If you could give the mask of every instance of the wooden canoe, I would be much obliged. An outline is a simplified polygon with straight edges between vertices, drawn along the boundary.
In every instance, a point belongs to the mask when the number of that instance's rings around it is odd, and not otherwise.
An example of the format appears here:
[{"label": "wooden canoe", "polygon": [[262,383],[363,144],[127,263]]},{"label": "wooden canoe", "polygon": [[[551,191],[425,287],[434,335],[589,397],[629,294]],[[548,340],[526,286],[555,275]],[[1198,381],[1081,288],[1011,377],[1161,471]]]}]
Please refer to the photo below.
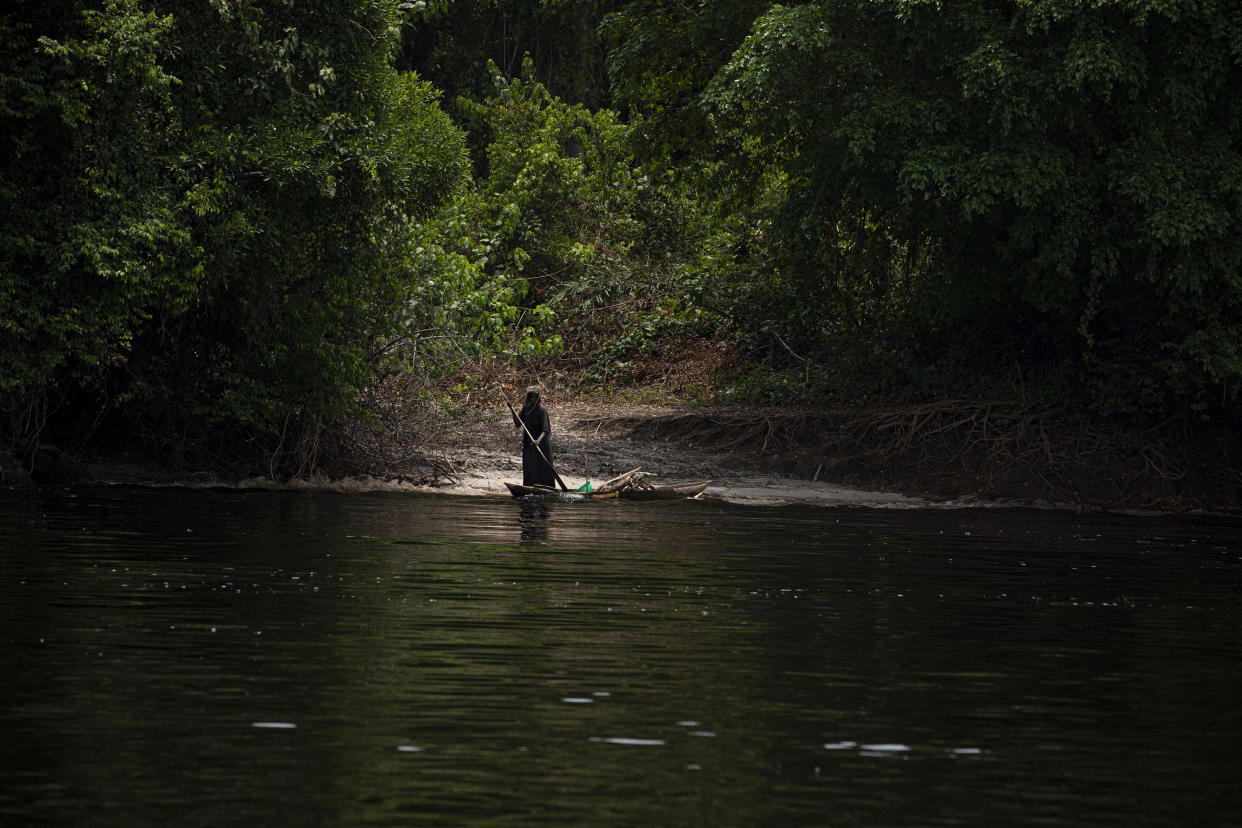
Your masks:
[{"label": "wooden canoe", "polygon": [[598,492],[562,491],[548,487],[536,486],[528,486],[505,482],[512,497],[576,502],[616,498],[637,501],[662,501],[695,498],[709,486],[711,481],[701,481],[687,484],[641,488],[637,487],[629,487],[614,491]]},{"label": "wooden canoe", "polygon": [[529,486],[506,482],[505,484],[513,497],[518,498],[524,497],[534,499],[565,501],[585,501],[617,497],[617,493],[613,492],[601,494],[596,492],[565,491],[543,486]]},{"label": "wooden canoe", "polygon": [[697,497],[710,485],[711,481],[702,481],[688,484],[643,488],[633,487],[620,490],[618,495],[621,499],[643,501],[684,499]]}]

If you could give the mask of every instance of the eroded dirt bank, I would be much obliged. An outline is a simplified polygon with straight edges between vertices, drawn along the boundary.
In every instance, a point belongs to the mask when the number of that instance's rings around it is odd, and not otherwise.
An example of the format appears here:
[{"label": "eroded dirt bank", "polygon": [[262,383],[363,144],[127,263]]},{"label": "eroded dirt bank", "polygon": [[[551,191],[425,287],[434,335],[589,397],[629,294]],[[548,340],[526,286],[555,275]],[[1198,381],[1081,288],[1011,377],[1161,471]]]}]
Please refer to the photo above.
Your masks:
[{"label": "eroded dirt bank", "polygon": [[[707,495],[741,503],[801,503],[886,506],[1011,504],[1150,512],[1242,512],[1242,480],[1235,446],[1229,441],[1182,448],[1149,434],[1128,442],[1109,439],[1063,416],[1062,410],[995,402],[949,401],[934,404],[868,409],[685,408],[582,402],[550,404],[557,444],[557,467],[571,487],[589,478],[597,482],[633,468],[656,472],[665,483],[712,479]],[[455,472],[454,490],[503,494],[503,482],[521,477],[517,439],[507,413],[481,412],[445,439],[445,457]]]},{"label": "eroded dirt bank", "polygon": [[[575,488],[587,480],[597,483],[635,468],[658,474],[657,484],[671,484],[707,480],[713,481],[703,496],[744,504],[808,503],[821,505],[908,506],[927,505],[928,501],[893,491],[870,490],[824,479],[822,475],[800,476],[774,455],[751,446],[728,447],[698,444],[690,437],[643,433],[679,414],[668,407],[574,403],[552,408],[557,470],[568,487]],[[504,481],[521,482],[520,440],[507,413],[483,412],[452,434],[443,455],[455,476],[442,490],[471,494],[507,495]]]},{"label": "eroded dirt bank", "polygon": [[[932,501],[891,489],[869,488],[823,474],[802,474],[782,455],[755,445],[734,445],[697,441],[691,436],[654,433],[684,411],[663,406],[574,402],[550,405],[556,449],[555,463],[565,483],[573,489],[588,480],[596,484],[634,468],[657,475],[656,484],[712,481],[704,496],[741,504],[766,505],[797,503],[831,506],[911,507],[930,505]],[[520,438],[506,409],[474,409],[432,426],[422,423],[409,434],[375,434],[374,439],[393,443],[382,447],[364,447],[353,473],[340,477],[313,476],[283,482],[260,476],[233,476],[217,471],[172,470],[121,453],[62,458],[73,466],[61,478],[41,485],[145,485],[199,488],[288,489],[347,491],[416,491],[508,497],[504,482],[521,482]],[[30,485],[30,479],[16,464],[4,485]]]},{"label": "eroded dirt bank", "polygon": [[[1069,423],[1058,411],[1000,403],[962,401],[879,409],[789,409],[680,407],[550,399],[558,471],[571,488],[587,480],[597,483],[636,467],[659,476],[656,482],[667,484],[711,480],[706,496],[744,504],[796,503],[890,507],[1009,504],[1169,513],[1192,511],[1242,514],[1242,477],[1238,447],[1227,440],[1186,451],[1156,440],[1120,444]],[[347,454],[354,460],[343,475],[276,482],[262,477],[181,472],[110,458],[82,458],[80,483],[364,490],[418,490],[507,497],[504,481],[521,481],[520,440],[503,405],[465,410],[432,424],[419,417],[398,417],[387,430],[366,432]]]}]

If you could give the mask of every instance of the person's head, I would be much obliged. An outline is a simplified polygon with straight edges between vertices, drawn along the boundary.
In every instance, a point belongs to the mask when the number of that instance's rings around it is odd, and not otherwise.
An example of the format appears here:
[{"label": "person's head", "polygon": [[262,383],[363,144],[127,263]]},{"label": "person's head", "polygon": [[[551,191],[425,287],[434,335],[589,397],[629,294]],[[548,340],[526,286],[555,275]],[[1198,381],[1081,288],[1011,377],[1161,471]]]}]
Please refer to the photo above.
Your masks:
[{"label": "person's head", "polygon": [[526,405],[531,405],[540,401],[541,395],[541,388],[537,385],[531,385],[527,390],[525,399]]}]

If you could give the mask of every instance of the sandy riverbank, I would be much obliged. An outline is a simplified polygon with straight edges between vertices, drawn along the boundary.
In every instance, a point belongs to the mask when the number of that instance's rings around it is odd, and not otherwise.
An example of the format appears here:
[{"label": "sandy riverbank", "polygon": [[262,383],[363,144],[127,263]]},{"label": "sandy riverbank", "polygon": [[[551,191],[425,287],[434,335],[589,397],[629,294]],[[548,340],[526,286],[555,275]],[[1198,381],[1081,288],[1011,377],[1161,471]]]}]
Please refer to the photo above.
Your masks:
[{"label": "sandy riverbank", "polygon": [[[1098,451],[1080,456],[1038,432],[1037,452],[1022,444],[1009,445],[1009,433],[972,454],[944,438],[945,428],[927,429],[927,440],[916,439],[914,425],[928,422],[924,410],[867,412],[808,411],[752,408],[708,409],[576,400],[550,403],[557,469],[571,489],[588,480],[596,484],[635,468],[652,474],[664,485],[711,480],[704,496],[745,505],[799,504],[897,508],[1012,505],[1141,513],[1236,512],[1235,480],[1225,475],[1225,485],[1209,489],[1184,485],[1168,475],[1150,476],[1151,464]],[[508,497],[504,483],[521,481],[520,440],[505,409],[491,407],[457,411],[407,434],[374,433],[369,438],[372,449],[345,479],[318,477],[279,482],[261,477],[227,480],[204,473],[192,475],[104,458],[83,461],[84,472],[75,483],[348,491],[421,491],[478,496]],[[984,430],[1005,419],[977,417]],[[892,452],[893,433],[904,439],[901,452]],[[1040,464],[1045,452],[1057,465]],[[966,435],[973,446],[981,442],[974,433]],[[871,430],[859,432],[859,421]]]},{"label": "sandy riverbank", "polygon": [[[668,407],[605,404],[571,403],[552,407],[556,467],[567,486],[574,489],[589,480],[595,485],[634,468],[657,475],[653,482],[663,485],[712,480],[703,497],[748,505],[806,504],[829,507],[838,506],[907,508],[931,505],[932,501],[891,491],[880,491],[787,473],[770,453],[693,446],[682,440],[645,438],[634,434],[633,422],[669,416]],[[425,474],[413,469],[390,475],[359,475],[336,480],[318,476],[284,482],[258,477],[230,481],[206,474],[177,474],[139,464],[126,464],[112,457],[83,462],[86,482],[103,485],[148,485],[205,488],[312,490],[351,492],[423,492],[477,496],[510,497],[504,482],[521,482],[520,440],[506,411],[477,410],[438,430],[433,464],[440,470],[434,483],[425,482]]]},{"label": "sandy riverbank", "polygon": [[[625,406],[573,403],[552,408],[555,463],[564,482],[572,489],[589,480],[595,484],[635,468],[658,475],[653,483],[669,485],[707,480],[713,481],[703,496],[739,504],[754,505],[807,504],[822,506],[913,507],[930,505],[929,501],[895,492],[873,491],[841,484],[780,473],[771,458],[758,453],[697,447],[672,439],[645,439],[634,435],[632,426],[613,425],[622,421],[667,416],[669,409],[655,406]],[[472,495],[509,495],[503,483],[521,481],[520,441],[506,412],[483,412],[453,433],[442,457],[455,471],[454,479],[446,485],[428,488],[435,491]]]}]

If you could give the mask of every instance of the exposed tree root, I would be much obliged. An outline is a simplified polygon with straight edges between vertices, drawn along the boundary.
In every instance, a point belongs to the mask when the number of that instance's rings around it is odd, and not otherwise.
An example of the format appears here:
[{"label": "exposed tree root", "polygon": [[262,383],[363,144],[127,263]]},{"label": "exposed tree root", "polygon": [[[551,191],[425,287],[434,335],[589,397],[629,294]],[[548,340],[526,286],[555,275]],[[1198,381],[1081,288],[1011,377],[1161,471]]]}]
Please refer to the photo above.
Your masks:
[{"label": "exposed tree root", "polygon": [[458,474],[451,461],[435,447],[443,445],[452,431],[452,422],[441,410],[421,401],[413,388],[398,380],[391,380],[368,390],[362,402],[368,418],[351,418],[332,427],[320,447],[317,467],[333,477],[365,474],[422,485],[437,485],[453,479]]},{"label": "exposed tree root", "polygon": [[776,468],[817,479],[826,478],[902,488],[940,496],[1039,499],[1065,503],[1118,505],[1176,509],[1192,504],[1225,511],[1242,509],[1242,476],[1235,458],[1216,456],[1208,469],[1192,450],[1155,431],[1131,436],[1127,443],[1099,432],[1068,414],[1064,406],[1043,407],[1007,401],[950,400],[926,404],[872,409],[761,410],[731,409],[680,412],[666,416],[602,418],[584,425],[629,432],[637,438],[674,440],[726,452],[750,452]]}]

